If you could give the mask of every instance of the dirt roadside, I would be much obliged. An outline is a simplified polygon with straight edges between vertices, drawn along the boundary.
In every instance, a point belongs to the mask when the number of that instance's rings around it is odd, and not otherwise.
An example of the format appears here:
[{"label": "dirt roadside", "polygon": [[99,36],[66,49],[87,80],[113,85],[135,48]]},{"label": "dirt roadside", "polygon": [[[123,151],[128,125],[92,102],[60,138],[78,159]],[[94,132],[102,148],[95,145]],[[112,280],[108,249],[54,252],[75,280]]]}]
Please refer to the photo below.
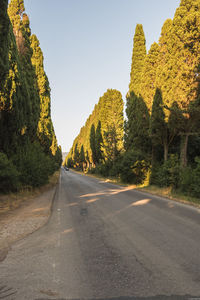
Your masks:
[{"label": "dirt roadside", "polygon": [[8,252],[11,248],[12,244],[17,241],[32,233],[40,228],[47,222],[51,212],[52,203],[55,195],[57,185],[53,186],[46,191],[35,197],[29,200],[24,202],[17,208],[9,211],[0,215],[0,262],[6,258]]}]

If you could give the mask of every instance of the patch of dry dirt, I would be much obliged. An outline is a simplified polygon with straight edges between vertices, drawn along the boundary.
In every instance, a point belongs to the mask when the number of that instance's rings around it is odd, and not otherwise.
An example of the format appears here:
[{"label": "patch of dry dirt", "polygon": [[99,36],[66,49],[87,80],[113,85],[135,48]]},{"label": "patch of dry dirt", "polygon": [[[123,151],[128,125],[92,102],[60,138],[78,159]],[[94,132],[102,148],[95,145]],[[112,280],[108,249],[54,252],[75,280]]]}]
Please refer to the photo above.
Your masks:
[{"label": "patch of dry dirt", "polygon": [[22,238],[35,231],[44,225],[47,221],[50,215],[52,202],[55,194],[56,187],[52,187],[47,191],[46,191],[34,198],[24,202],[17,208],[0,214],[0,261],[2,261],[6,256],[13,243]]}]

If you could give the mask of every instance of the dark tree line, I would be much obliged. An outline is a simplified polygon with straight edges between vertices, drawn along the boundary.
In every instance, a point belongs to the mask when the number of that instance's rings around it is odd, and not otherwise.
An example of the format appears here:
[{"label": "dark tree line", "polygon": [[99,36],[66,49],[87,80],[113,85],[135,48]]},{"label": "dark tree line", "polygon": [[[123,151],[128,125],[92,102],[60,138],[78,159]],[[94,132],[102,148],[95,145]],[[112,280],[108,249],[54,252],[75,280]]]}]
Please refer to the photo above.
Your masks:
[{"label": "dark tree line", "polygon": [[47,182],[49,175],[59,168],[61,161],[61,150],[58,146],[51,118],[50,109],[50,89],[48,79],[45,73],[43,63],[43,55],[39,45],[39,41],[35,35],[31,35],[30,22],[25,10],[23,0],[11,0],[8,6],[8,1],[2,0],[0,6],[0,183],[0,192],[7,192],[11,190],[16,190],[23,186],[38,186]]}]

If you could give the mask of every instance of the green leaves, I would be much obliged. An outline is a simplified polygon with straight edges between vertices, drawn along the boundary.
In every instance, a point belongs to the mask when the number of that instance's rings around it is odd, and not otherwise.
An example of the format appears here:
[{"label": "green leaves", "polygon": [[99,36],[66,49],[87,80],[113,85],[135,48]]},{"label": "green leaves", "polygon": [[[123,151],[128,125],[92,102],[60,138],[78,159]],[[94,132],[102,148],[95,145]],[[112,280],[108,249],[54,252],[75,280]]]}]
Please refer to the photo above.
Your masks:
[{"label": "green leaves", "polygon": [[[8,0],[1,0],[0,5],[0,92],[2,89],[4,84],[5,78],[8,72],[9,67],[8,56],[8,35],[10,23],[9,20],[7,13],[7,10]],[[1,105],[1,101],[0,103]]]},{"label": "green leaves", "polygon": [[116,90],[108,89],[106,93],[101,97],[99,102],[100,110],[100,117],[102,129],[103,145],[102,149],[104,154],[105,159],[108,159],[112,161],[116,159],[116,155],[123,150],[123,138],[124,134],[123,129],[124,122],[123,113],[123,101],[122,96],[120,92]]},{"label": "green leaves", "polygon": [[[48,80],[43,68],[43,57],[42,52],[39,46],[39,42],[36,37],[30,38],[31,32],[28,16],[24,12],[24,0],[11,0],[8,9],[9,19],[7,13],[7,9],[8,1],[2,0],[0,4],[0,151],[7,155],[9,160],[4,167],[3,175],[7,191],[12,190],[12,179],[15,185],[15,176],[23,185],[38,186],[47,182],[50,174],[60,167],[61,161],[61,150],[58,146],[50,114],[50,90]],[[11,160],[14,160],[13,173],[11,170]],[[6,178],[6,172],[9,174]],[[20,169],[20,177],[18,172]]]},{"label": "green leaves", "polygon": [[93,123],[90,130],[90,146],[92,153],[92,159],[94,164],[96,164],[97,160],[96,155],[96,148],[95,133],[95,127]]},{"label": "green leaves", "polygon": [[146,56],[146,42],[144,34],[143,27],[141,24],[137,24],[135,31],[135,33],[133,43],[133,48],[132,61],[130,79],[129,89],[129,93],[133,92],[138,96],[140,95],[141,91],[141,84],[143,68],[144,68],[144,64]]},{"label": "green leaves", "polygon": [[99,100],[98,104],[96,104],[92,113],[87,120],[85,124],[81,129],[79,134],[74,141],[72,148],[66,159],[66,163],[69,159],[73,159],[75,165],[77,161],[74,157],[76,148],[81,151],[82,146],[84,147],[85,159],[87,163],[87,167],[89,168],[96,165],[103,164],[109,160],[112,164],[123,150],[123,125],[124,121],[123,114],[123,103],[122,96],[120,92],[116,90],[108,89],[104,94]]},{"label": "green leaves", "polygon": [[103,140],[101,130],[101,123],[99,120],[98,123],[95,134],[95,143],[96,157],[97,163],[100,163],[103,158],[103,150],[102,152]]},{"label": "green leaves", "polygon": [[193,145],[190,137],[195,136],[196,149],[190,150],[190,161],[199,166],[199,161],[194,161],[195,153],[199,153],[199,149],[200,107],[199,95],[200,91],[199,71],[200,59],[200,0],[182,0],[173,20],[167,19],[163,25],[160,38],[158,43],[153,43],[147,55],[146,44],[143,28],[140,23],[136,27],[133,42],[133,48],[129,90],[127,94],[126,114],[127,118],[124,123],[123,110],[123,102],[120,91],[110,89],[105,92],[77,136],[70,151],[68,159],[76,157],[75,152],[84,153],[88,169],[92,164],[96,166],[95,172],[99,172],[105,176],[114,174],[129,182],[140,183],[144,181],[151,164],[152,170],[151,180],[164,185],[170,184],[177,188],[179,184],[179,166],[187,163],[187,151],[188,141]]},{"label": "green leaves", "polygon": [[0,152],[0,183],[1,181],[0,188],[0,193],[5,193],[9,191],[16,191],[19,187],[19,173],[16,169],[16,168],[12,162],[13,161],[8,160],[8,158],[6,155],[6,154]]},{"label": "green leaves", "polygon": [[126,107],[127,120],[125,124],[125,149],[127,150],[134,149],[138,149],[143,152],[148,152],[149,150],[150,144],[149,135],[149,114],[145,103],[142,97],[137,97],[133,91],[127,99],[127,109]]}]

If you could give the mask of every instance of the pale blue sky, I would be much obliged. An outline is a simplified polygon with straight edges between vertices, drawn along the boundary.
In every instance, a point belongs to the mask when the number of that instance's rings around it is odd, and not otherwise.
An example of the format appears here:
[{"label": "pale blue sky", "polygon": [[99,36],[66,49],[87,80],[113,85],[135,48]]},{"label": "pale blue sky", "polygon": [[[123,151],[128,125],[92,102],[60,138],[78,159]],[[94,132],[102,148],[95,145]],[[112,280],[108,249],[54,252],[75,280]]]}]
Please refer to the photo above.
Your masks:
[{"label": "pale blue sky", "polygon": [[30,17],[32,33],[35,33],[38,37],[44,54],[45,62],[45,69],[50,82],[52,94],[52,117],[58,141],[61,146],[63,151],[69,151],[74,139],[83,125],[99,99],[108,88],[118,89],[122,93],[124,101],[128,88],[130,76],[131,60],[135,27],[137,23],[143,24],[146,40],[148,50],[153,42],[158,41],[163,23],[168,18],[173,18],[176,8],[179,6],[180,0],[59,0],[24,0],[26,11]]}]

